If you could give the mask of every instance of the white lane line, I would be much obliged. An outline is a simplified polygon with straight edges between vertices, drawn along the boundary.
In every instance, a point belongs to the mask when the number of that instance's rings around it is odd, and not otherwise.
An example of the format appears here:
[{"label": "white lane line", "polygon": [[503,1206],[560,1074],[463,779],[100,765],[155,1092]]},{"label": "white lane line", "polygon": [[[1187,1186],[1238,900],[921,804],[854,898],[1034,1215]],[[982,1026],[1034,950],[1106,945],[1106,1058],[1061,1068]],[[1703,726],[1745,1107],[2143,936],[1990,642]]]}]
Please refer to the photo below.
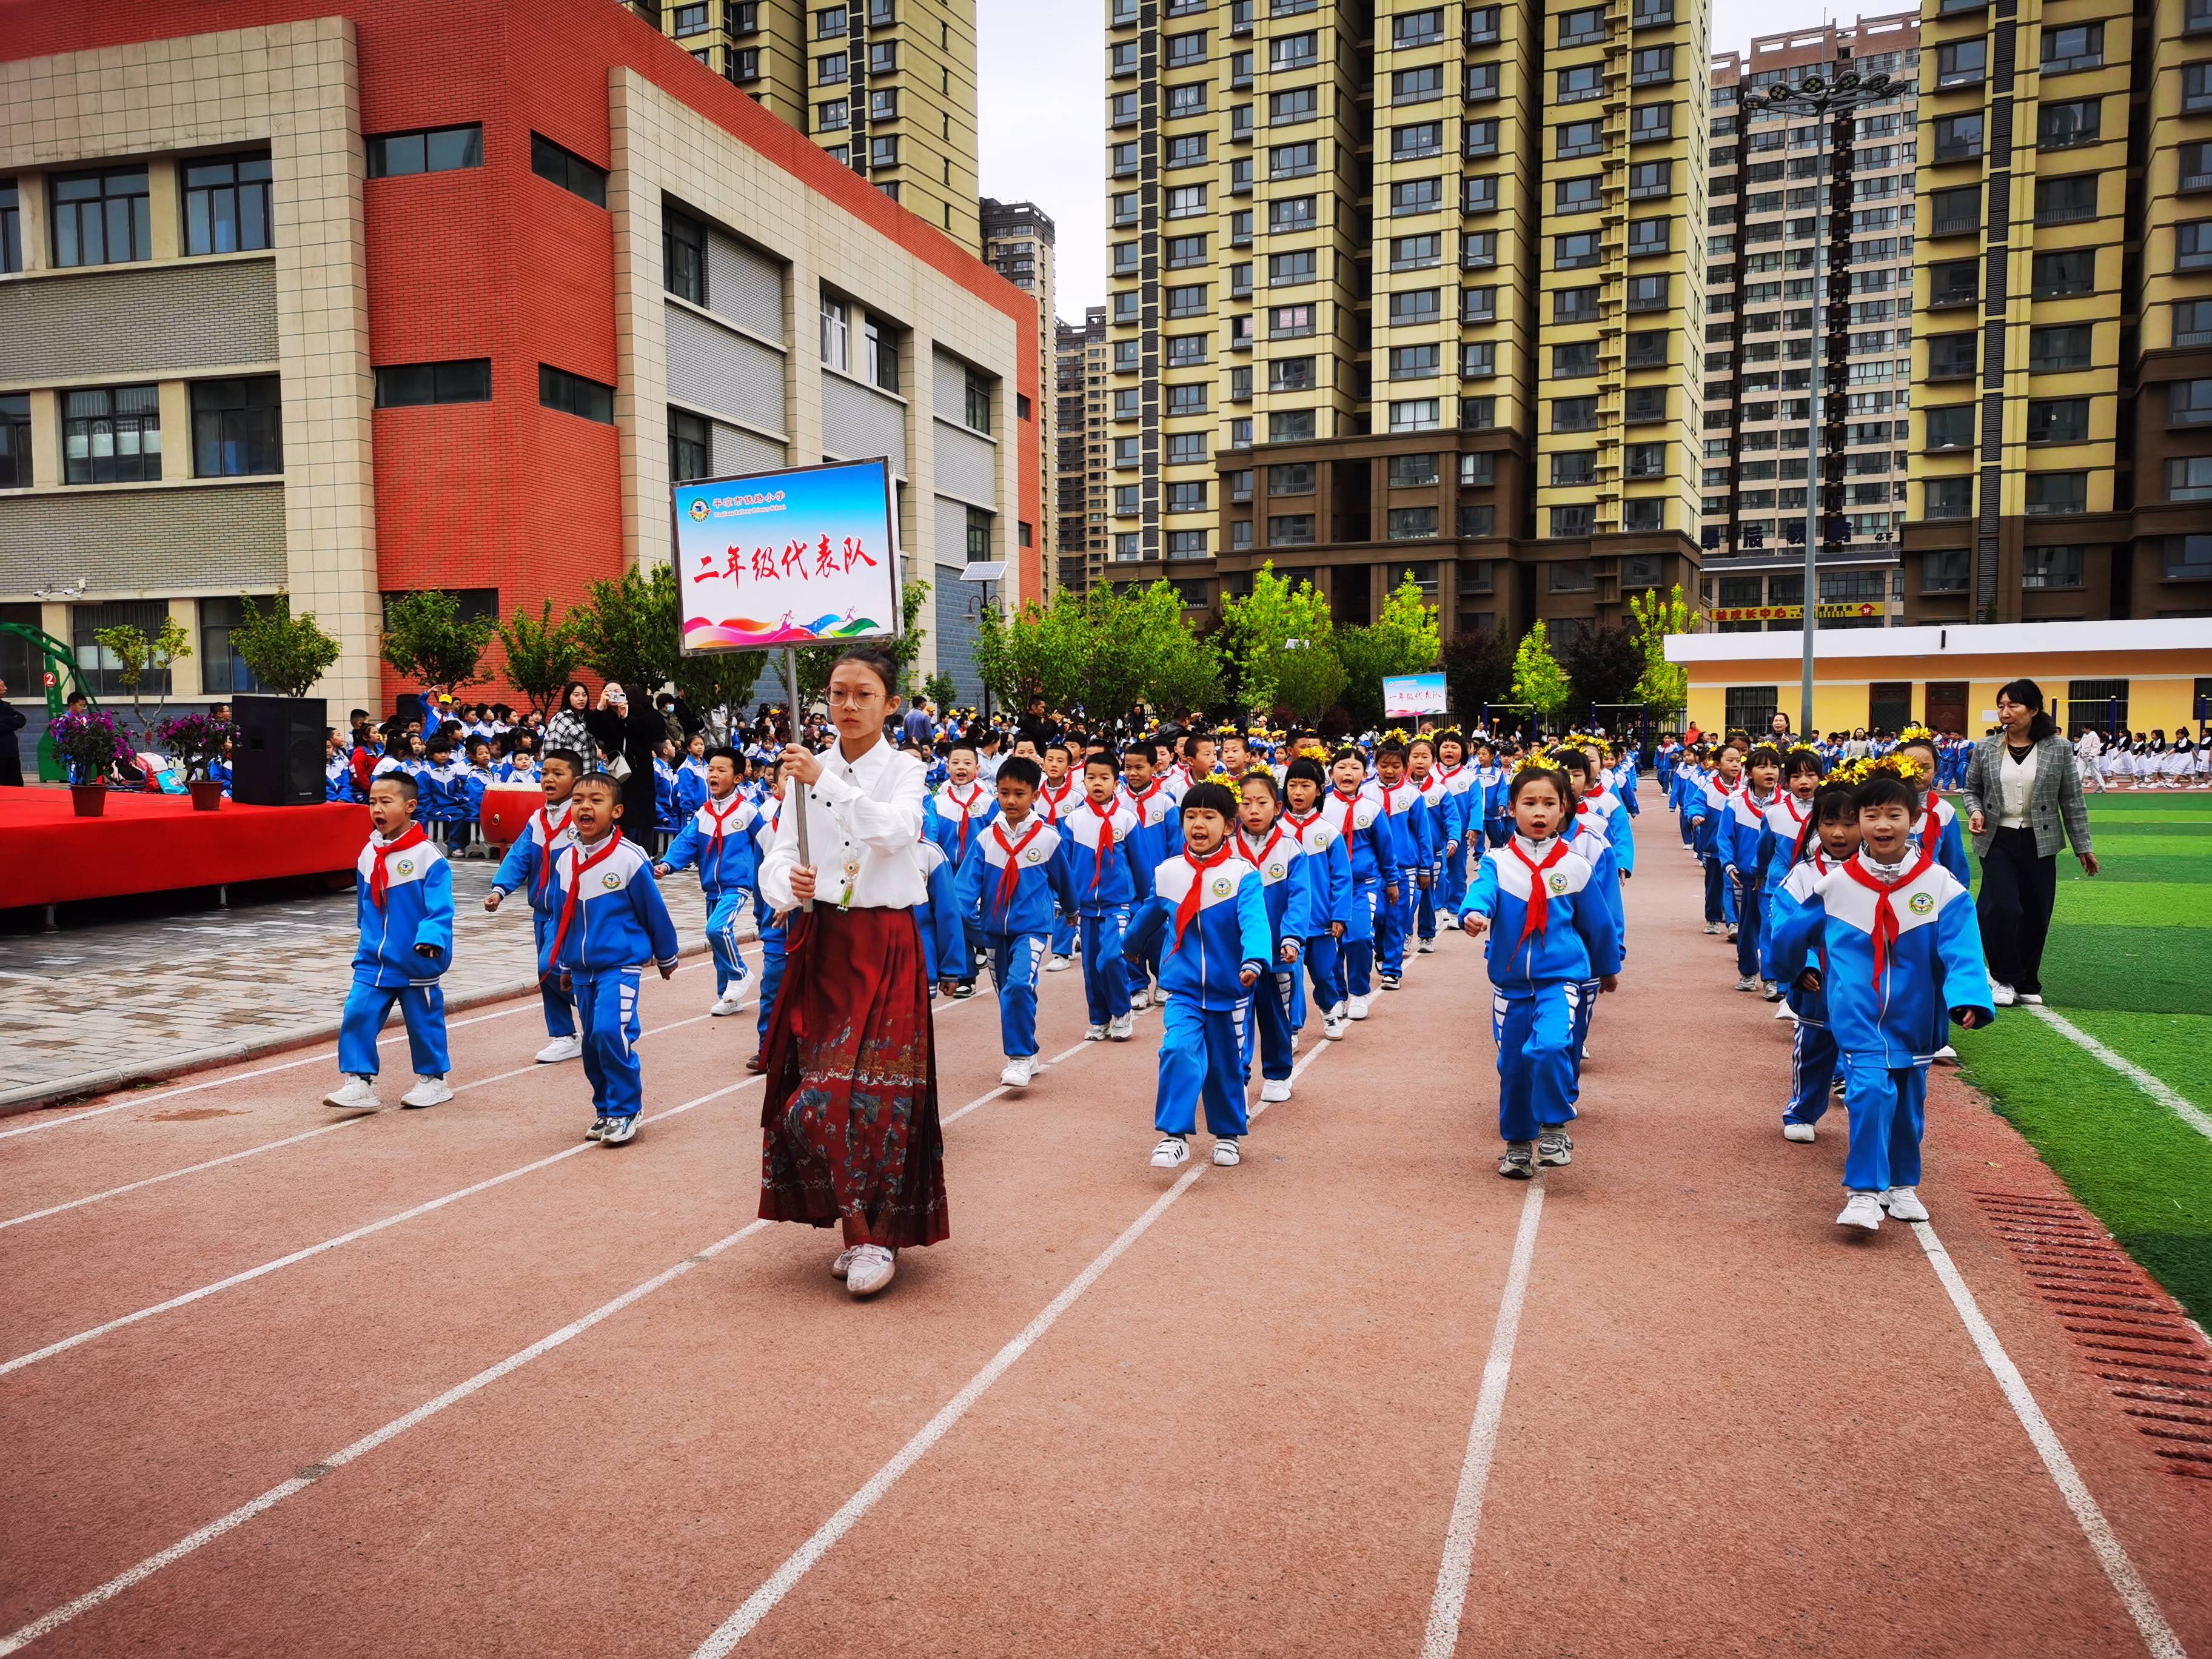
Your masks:
[{"label": "white lane line", "polygon": [[[382,1231],[588,1151],[601,1150],[590,1141],[580,1140],[562,1151],[146,1308],[119,1317],[0,1364],[1,1377],[138,1322],[175,1310]],[[763,1081],[755,1075],[639,1121],[643,1125],[663,1121]]]},{"label": "white lane line", "polygon": [[81,1595],[0,1638],[0,1655],[12,1654],[107,1601],[294,1496],[320,1480],[576,1337],[772,1224],[757,1219],[389,1423]]},{"label": "white lane line", "polygon": [[[1212,1166],[1199,1162],[1188,1170],[1006,1346],[712,1634],[694,1651],[693,1659],[723,1659],[783,1600],[811,1569],[884,1497],[895,1484],[958,1423],[992,1386]],[[1293,1068],[1293,1080],[1331,1045],[1320,1044]],[[1249,1115],[1255,1119],[1267,1107],[1261,1103]]]},{"label": "white lane line", "polygon": [[1450,1659],[1458,1644],[1483,1503],[1498,1443],[1510,1375],[1538,1232],[1545,1188],[1541,1181],[1532,1182],[1524,1200],[1501,1305],[1496,1321],[1448,1530],[1421,1653],[1423,1659]]},{"label": "white lane line", "polygon": [[2035,1005],[2027,1011],[2110,1068],[2124,1076],[2160,1104],[2166,1107],[2198,1133],[2212,1139],[2212,1115],[2197,1106],[2154,1074],[2125,1058],[2046,1006]]},{"label": "white lane line", "polygon": [[2185,1650],[2005,1348],[1986,1319],[1958,1268],[1929,1223],[1910,1224],[1977,1349],[2012,1408],[2154,1659],[2186,1659]]},{"label": "white lane line", "polygon": [[0,1220],[0,1231],[54,1216],[171,1180],[210,1170],[340,1130],[367,1120],[365,1116],[347,1119],[204,1162],[121,1185],[34,1212]]}]

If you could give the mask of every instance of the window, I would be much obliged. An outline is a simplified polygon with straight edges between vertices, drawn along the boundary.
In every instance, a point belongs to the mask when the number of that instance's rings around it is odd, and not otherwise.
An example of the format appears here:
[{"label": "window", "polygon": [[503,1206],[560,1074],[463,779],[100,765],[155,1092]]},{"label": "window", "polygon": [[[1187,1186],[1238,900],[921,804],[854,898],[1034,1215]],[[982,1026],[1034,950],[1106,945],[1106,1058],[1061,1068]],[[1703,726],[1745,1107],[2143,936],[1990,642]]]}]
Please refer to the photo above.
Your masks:
[{"label": "window", "polygon": [[989,379],[970,368],[965,373],[963,422],[970,430],[988,436],[992,430],[992,384]]},{"label": "window", "polygon": [[1650,497],[1625,501],[1622,509],[1622,527],[1624,531],[1644,532],[1661,530],[1664,524],[1664,501],[1662,498]]},{"label": "window", "polygon": [[1606,38],[1605,11],[1603,7],[1592,7],[1566,11],[1560,15],[1557,44],[1564,47],[1602,41]]},{"label": "window", "polygon": [[1553,454],[1549,483],[1554,486],[1578,486],[1594,483],[1595,479],[1595,453],[1591,451],[1565,451]]},{"label": "window", "polygon": [[[1587,560],[1558,560],[1547,564],[1547,586],[1550,592],[1556,593],[1589,592],[1595,590],[1595,580],[1593,562]],[[1574,533],[1589,534],[1589,528]]]},{"label": "window", "polygon": [[1594,508],[1587,504],[1552,507],[1549,511],[1549,535],[1554,538],[1577,538],[1589,537],[1594,529]]},{"label": "window", "polygon": [[2022,587],[2030,590],[2077,589],[2085,586],[2085,549],[2078,544],[2025,548],[2022,556]]},{"label": "window", "polygon": [[985,510],[971,507],[966,510],[966,562],[973,563],[988,561],[993,557],[993,547],[994,515]]},{"label": "window", "polygon": [[1462,453],[1458,459],[1458,482],[1462,488],[1488,486],[1495,483],[1495,452],[1486,452]]},{"label": "window", "polygon": [[1114,44],[1109,49],[1109,74],[1116,77],[1137,74],[1139,67],[1139,49],[1136,42]]},{"label": "window", "polygon": [[1668,362],[1668,337],[1665,330],[1633,331],[1626,337],[1627,363],[1630,368],[1653,367],[1666,367]]},{"label": "window", "polygon": [[1667,196],[1671,191],[1671,161],[1662,161],[1632,164],[1629,172],[1629,200],[1645,199]]},{"label": "window", "polygon": [[813,126],[816,132],[842,131],[849,127],[849,100],[842,98],[816,105]]},{"label": "window", "polygon": [[[1969,556],[1966,549],[1935,550],[1921,556],[1922,592],[1925,594],[1962,593],[1967,592]],[[1944,516],[1960,518],[1966,516],[1965,509]],[[1971,484],[1971,480],[1945,481],[1950,483]]]},{"label": "window", "polygon": [[2090,294],[2095,287],[2094,250],[2085,249],[2063,252],[2035,254],[2032,263],[2032,295],[2036,300]]},{"label": "window", "polygon": [[[161,630],[170,615],[167,601],[157,599],[74,605],[70,609],[70,633],[81,680],[91,695],[101,697],[124,696],[120,660],[97,642],[97,633],[112,627],[131,624],[150,639]],[[148,695],[165,698],[173,689],[170,670],[148,671],[140,689]]]},{"label": "window", "polygon": [[868,71],[871,75],[881,76],[896,73],[897,67],[896,42],[878,42],[868,46],[866,57]]},{"label": "window", "polygon": [[1561,69],[1557,72],[1556,100],[1561,103],[1584,101],[1601,96],[1603,89],[1601,67],[1596,64],[1586,64]]},{"label": "window", "polygon": [[1498,206],[1498,178],[1495,175],[1481,175],[1463,179],[1462,211],[1468,215],[1493,213]]},{"label": "window", "polygon": [[1631,86],[1661,84],[1674,81],[1673,48],[1671,45],[1636,50],[1632,55]]},{"label": "window", "polygon": [[[1670,25],[1675,20],[1672,0],[1636,0],[1632,10],[1632,26],[1638,28]],[[1721,100],[1716,96],[1716,103]]]},{"label": "window", "polygon": [[1564,214],[1595,210],[1599,204],[1600,182],[1598,175],[1592,174],[1559,179],[1555,185],[1555,211]]},{"label": "window", "polygon": [[671,208],[664,210],[664,248],[665,284],[667,291],[699,305],[707,302],[707,272],[704,229],[696,220]]},{"label": "window", "polygon": [[1269,94],[1269,118],[1271,125],[1297,124],[1315,118],[1318,112],[1318,88],[1307,87]]},{"label": "window", "polygon": [[1554,239],[1554,268],[1559,270],[1577,269],[1598,265],[1601,258],[1598,232],[1579,232],[1559,236]]},{"label": "window", "polygon": [[183,164],[185,252],[189,255],[215,254],[267,248],[271,246],[271,162],[266,155],[222,157]]},{"label": "window", "polygon": [[1167,115],[1170,119],[1182,118],[1204,113],[1206,107],[1206,84],[1201,81],[1167,88]]},{"label": "window", "polygon": [[2185,112],[2200,112],[2212,109],[2212,60],[2183,64],[2183,109]]},{"label": "window", "polygon": [[1315,333],[1315,311],[1310,305],[1271,307],[1269,313],[1269,338],[1308,337]]},{"label": "window", "polygon": [[1309,195],[1279,198],[1269,204],[1269,228],[1271,234],[1290,234],[1310,230],[1317,224],[1316,197]]},{"label": "window", "polygon": [[1624,473],[1626,477],[1647,479],[1662,477],[1665,473],[1668,446],[1663,442],[1643,442],[1626,445],[1624,451]]},{"label": "window", "polygon": [[1115,485],[1113,492],[1113,511],[1116,516],[1136,515],[1141,509],[1141,485]]},{"label": "window", "polygon": [[1597,374],[1597,346],[1594,341],[1554,344],[1552,370],[1556,379],[1589,378]]},{"label": "window", "polygon": [[2173,343],[2176,347],[2212,343],[2212,299],[2183,300],[2175,303],[2173,313]]},{"label": "window", "polygon": [[1399,15],[1393,20],[1393,45],[1395,48],[1404,49],[1440,44],[1443,39],[1443,9],[1438,7]]},{"label": "window", "polygon": [[1662,253],[1669,250],[1671,244],[1671,221],[1664,218],[1648,218],[1631,222],[1629,226],[1628,251],[1632,256]]},{"label": "window", "polygon": [[1929,479],[1923,487],[1925,507],[1924,516],[1929,520],[1965,520],[1972,515],[1973,481],[1971,477]]},{"label": "window", "polygon": [[1404,161],[1440,155],[1443,150],[1443,125],[1437,121],[1396,127],[1391,133],[1393,161]]},{"label": "window", "polygon": [[1206,483],[1200,481],[1171,483],[1165,486],[1164,510],[1170,514],[1203,512],[1206,510]]},{"label": "window", "polygon": [[1317,173],[1317,144],[1310,142],[1274,148],[1270,152],[1270,179],[1276,180],[1310,176]]},{"label": "window", "polygon": [[2090,366],[2092,331],[2087,325],[2054,325],[2030,329],[2029,368],[2033,372],[2058,372],[2086,369]]},{"label": "window", "polygon": [[1670,104],[1647,104],[1635,106],[1632,111],[1631,143],[1643,143],[1665,140],[1672,137],[1674,106]]},{"label": "window", "polygon": [[2097,67],[2103,63],[2103,26],[2100,22],[2069,27],[2045,27],[2042,34],[2041,71],[2047,75]]},{"label": "window", "polygon": [[1497,265],[1497,233],[1493,231],[1464,232],[1462,237],[1461,268],[1467,270],[1492,269]]},{"label": "window", "polygon": [[2181,270],[2212,269],[2212,218],[2179,222],[2175,228],[2175,270]]},{"label": "window", "polygon": [[815,13],[815,39],[822,40],[844,38],[848,31],[848,11],[842,5],[821,9]]},{"label": "window", "polygon": [[1925,413],[1926,447],[1930,450],[1972,449],[1974,442],[1976,407],[1971,404],[1930,408]]},{"label": "window", "polygon": [[1930,307],[1972,307],[1979,298],[1979,261],[1971,258],[1929,264],[1929,270]]},{"label": "window", "polygon": [[896,136],[872,137],[870,141],[870,165],[878,168],[895,167],[898,161],[900,139]]},{"label": "window", "polygon": [[2041,227],[2094,219],[2097,212],[2097,175],[2092,174],[2037,179],[2035,185],[2035,222]]},{"label": "window", "polygon": [[149,173],[143,167],[58,176],[52,185],[53,263],[61,268],[144,260],[152,257]]},{"label": "window", "polygon": [[1436,288],[1394,293],[1389,297],[1389,319],[1393,326],[1436,324],[1441,317],[1440,290]]},{"label": "window", "polygon": [[1389,268],[1393,272],[1430,268],[1442,264],[1443,238],[1440,234],[1432,233],[1391,239]]},{"label": "window", "polygon": [[1439,482],[1438,456],[1433,453],[1390,456],[1388,466],[1389,483],[1391,488],[1414,488],[1434,485]]},{"label": "window", "polygon": [[[1209,556],[1208,532],[1202,529],[1170,530],[1166,534],[1166,555],[1170,559],[1203,558]],[[1185,605],[1194,602],[1187,596]]]},{"label": "window", "polygon": [[69,391],[61,393],[65,483],[105,483],[159,480],[162,468],[158,387],[147,385],[106,389]]},{"label": "window", "polygon": [[1389,404],[1389,431],[1395,433],[1437,430],[1440,425],[1440,400],[1434,398],[1394,401]]},{"label": "window", "polygon": [[1165,167],[1173,169],[1203,165],[1207,160],[1207,145],[1206,134],[1172,137],[1168,143]]},{"label": "window", "polygon": [[[234,695],[257,693],[264,689],[232,648],[232,633],[246,623],[244,600],[236,598],[203,599],[197,602],[202,692]],[[271,600],[264,595],[257,602],[265,615]]]},{"label": "window", "polygon": [[1590,323],[1597,319],[1600,307],[1600,287],[1591,286],[1554,290],[1554,324]]},{"label": "window", "polygon": [[2161,572],[2164,580],[2212,581],[2212,534],[2188,534],[2166,537]]},{"label": "window", "polygon": [[21,225],[20,192],[15,180],[0,181],[0,274],[21,271],[24,267],[21,243]]},{"label": "window", "polygon": [[896,119],[898,113],[898,92],[895,89],[872,89],[869,94],[869,117],[872,122],[881,122]]},{"label": "window", "polygon": [[1470,46],[1497,43],[1500,38],[1498,6],[1468,7],[1465,15],[1464,44]]},{"label": "window", "polygon": [[1668,308],[1670,302],[1669,277],[1664,274],[1632,276],[1628,281],[1626,307],[1630,313],[1662,311]]},{"label": "window", "polygon": [[1462,379],[1477,379],[1493,378],[1496,374],[1496,343],[1490,342],[1470,342],[1461,346],[1460,371]]},{"label": "window", "polygon": [[1555,129],[1555,156],[1561,160],[1601,154],[1603,149],[1602,123],[1595,119],[1565,123]]},{"label": "window", "polygon": [[540,368],[540,405],[604,424],[613,424],[613,387],[541,362]]},{"label": "window", "polygon": [[[1207,458],[1206,434],[1201,433],[1170,434],[1167,443],[1166,459],[1170,465],[1196,465],[1204,463]],[[1135,463],[1139,457],[1133,453],[1132,463]]]},{"label": "window", "polygon": [[1496,63],[1468,65],[1464,70],[1462,78],[1462,102],[1469,104],[1492,101],[1499,97],[1499,68]]},{"label": "window", "polygon": [[1308,249],[1268,256],[1268,280],[1271,286],[1297,285],[1314,281],[1316,272],[1316,252]]},{"label": "window", "polygon": [[1435,100],[1442,97],[1443,89],[1443,70],[1442,66],[1433,64],[1409,70],[1394,71],[1391,76],[1391,101],[1395,106]]},{"label": "window", "polygon": [[1552,430],[1559,433],[1591,431],[1595,429],[1597,422],[1597,400],[1594,396],[1567,398],[1556,398],[1552,401]]},{"label": "window", "polygon": [[1200,234],[1166,239],[1164,247],[1164,265],[1169,270],[1188,269],[1204,265],[1206,262],[1206,236]]},{"label": "window", "polygon": [[2212,378],[2172,381],[2166,387],[2168,425],[2172,427],[2212,425]]},{"label": "window", "polygon": [[489,358],[378,367],[375,370],[375,407],[386,408],[451,403],[488,402],[491,397],[491,369]]},{"label": "window", "polygon": [[0,488],[26,488],[33,483],[33,457],[28,393],[0,395]]},{"label": "window", "polygon": [[[1934,158],[1938,163],[1978,159],[1983,155],[1984,116],[1979,112],[1967,114],[1938,118],[1935,123]],[[2044,114],[2051,113],[2047,106]]]},{"label": "window", "polygon": [[869,316],[863,324],[862,377],[882,390],[896,394],[900,391],[899,357],[896,333],[890,325]]},{"label": "window", "polygon": [[1386,538],[1392,541],[1432,538],[1438,535],[1438,508],[1432,506],[1388,509],[1386,516]]},{"label": "window", "polygon": [[[1776,686],[1729,686],[1724,690],[1724,716],[1727,727],[1745,731],[1763,730],[1780,706]],[[1754,594],[1749,603],[1758,603]]]},{"label": "window", "polygon": [[2096,142],[2100,138],[2101,100],[2091,99],[2073,101],[2041,104],[2038,112],[2037,142],[2039,149],[2051,150],[2075,147]]},{"label": "window", "polygon": [[2089,399],[2085,398],[2031,399],[2028,404],[2027,441],[2031,444],[2081,443],[2088,441]]},{"label": "window", "polygon": [[1441,210],[1443,197],[1443,181],[1436,177],[1395,183],[1390,185],[1390,211],[1395,216],[1425,214]]},{"label": "window", "polygon": [[1308,514],[1271,515],[1267,521],[1267,541],[1270,545],[1310,545],[1315,538],[1315,515]]},{"label": "window", "polygon": [[1269,466],[1267,490],[1271,498],[1313,493],[1315,487],[1315,469],[1311,463],[1297,463]]},{"label": "window", "polygon": [[1467,324],[1495,322],[1497,316],[1497,287],[1464,287],[1461,291],[1460,321]]},{"label": "window", "polygon": [[1316,384],[1316,357],[1309,356],[1279,358],[1268,365],[1268,389],[1273,392],[1310,391]]},{"label": "window", "polygon": [[1276,37],[1270,44],[1270,70],[1276,72],[1313,67],[1319,63],[1317,33],[1310,31]]},{"label": "window", "polygon": [[1168,415],[1179,416],[1203,414],[1206,407],[1206,386],[1202,384],[1181,384],[1168,386],[1166,390],[1165,408]]},{"label": "window", "polygon": [[1978,37],[1938,46],[1937,52],[1937,86],[1939,89],[1980,83],[1985,78],[1987,58],[1987,40]]},{"label": "window", "polygon": [[1206,210],[1207,200],[1206,185],[1199,185],[1173,187],[1166,192],[1166,217],[1172,220],[1203,216]]},{"label": "window", "polygon": [[680,483],[712,476],[710,423],[703,417],[671,406],[669,410],[669,448],[672,481]]},{"label": "window", "polygon": [[481,124],[466,125],[371,137],[366,141],[368,176],[373,179],[478,167],[484,164]]},{"label": "window", "polygon": [[847,302],[824,294],[820,300],[820,351],[824,367],[842,372],[849,372],[851,368],[850,339],[851,308]]},{"label": "window", "polygon": [[[1457,535],[1462,538],[1486,538],[1495,534],[1495,507],[1488,504],[1462,504],[1457,509]],[[1459,591],[1463,594],[1490,592],[1489,562],[1464,562],[1460,567]],[[1471,579],[1468,573],[1471,569],[1479,569],[1483,573],[1480,577]]]},{"label": "window", "polygon": [[2027,479],[2027,513],[2030,515],[2080,514],[2087,511],[2087,471],[2030,473]]}]

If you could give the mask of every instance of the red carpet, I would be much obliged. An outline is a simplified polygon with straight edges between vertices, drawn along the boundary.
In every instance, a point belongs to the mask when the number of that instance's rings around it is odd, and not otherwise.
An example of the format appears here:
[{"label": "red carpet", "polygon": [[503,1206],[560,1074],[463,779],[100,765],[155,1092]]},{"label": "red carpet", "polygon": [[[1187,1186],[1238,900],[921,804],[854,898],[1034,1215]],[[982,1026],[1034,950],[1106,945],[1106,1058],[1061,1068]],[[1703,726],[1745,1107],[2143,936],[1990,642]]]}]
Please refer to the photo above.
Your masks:
[{"label": "red carpet", "polygon": [[0,788],[0,909],[350,869],[370,831],[366,806],[340,804],[271,808],[225,803],[217,812],[196,812],[186,798],[110,792],[102,817],[76,818],[69,791],[60,787]]}]

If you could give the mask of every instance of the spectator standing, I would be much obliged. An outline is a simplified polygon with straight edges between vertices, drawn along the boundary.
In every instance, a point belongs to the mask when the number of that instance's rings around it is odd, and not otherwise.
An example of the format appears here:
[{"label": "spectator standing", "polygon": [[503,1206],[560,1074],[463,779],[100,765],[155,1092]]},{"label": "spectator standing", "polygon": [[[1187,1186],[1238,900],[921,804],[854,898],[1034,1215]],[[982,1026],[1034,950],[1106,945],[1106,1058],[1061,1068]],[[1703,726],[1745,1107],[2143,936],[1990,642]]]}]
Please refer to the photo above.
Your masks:
[{"label": "spectator standing", "polygon": [[21,787],[23,783],[18,735],[28,723],[24,714],[7,701],[8,685],[0,679],[0,787]]},{"label": "spectator standing", "polygon": [[597,769],[592,732],[586,718],[591,712],[591,698],[587,688],[580,681],[572,681],[564,688],[560,703],[545,725],[544,749],[567,749],[580,757],[586,771]]},{"label": "spectator standing", "polygon": [[1964,798],[1975,851],[1983,862],[1978,914],[1996,1002],[2000,1006],[2044,1002],[2039,973],[2056,896],[2056,856],[2070,842],[2087,876],[2099,873],[2073,750],[2045,711],[2043,694],[2033,680],[2011,681],[1996,694],[2000,730],[1978,744],[1965,780]]}]

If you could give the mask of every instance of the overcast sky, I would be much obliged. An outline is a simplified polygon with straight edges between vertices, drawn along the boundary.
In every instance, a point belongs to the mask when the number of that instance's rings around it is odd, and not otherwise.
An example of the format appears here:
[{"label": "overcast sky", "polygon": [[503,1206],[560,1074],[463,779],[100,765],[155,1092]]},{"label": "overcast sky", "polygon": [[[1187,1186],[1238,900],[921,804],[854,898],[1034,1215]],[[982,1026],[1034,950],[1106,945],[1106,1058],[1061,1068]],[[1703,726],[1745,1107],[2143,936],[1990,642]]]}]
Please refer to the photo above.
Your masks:
[{"label": "overcast sky", "polygon": [[[1056,222],[1056,306],[1061,319],[1079,323],[1085,305],[1103,304],[1107,295],[1103,106],[1104,11],[1100,0],[979,0],[981,191],[1002,200],[1033,200]],[[1714,0],[1713,48],[1741,51],[1754,33],[1771,33],[1858,14],[1820,0]],[[1866,7],[1869,15],[1905,9],[1895,3]]]}]

